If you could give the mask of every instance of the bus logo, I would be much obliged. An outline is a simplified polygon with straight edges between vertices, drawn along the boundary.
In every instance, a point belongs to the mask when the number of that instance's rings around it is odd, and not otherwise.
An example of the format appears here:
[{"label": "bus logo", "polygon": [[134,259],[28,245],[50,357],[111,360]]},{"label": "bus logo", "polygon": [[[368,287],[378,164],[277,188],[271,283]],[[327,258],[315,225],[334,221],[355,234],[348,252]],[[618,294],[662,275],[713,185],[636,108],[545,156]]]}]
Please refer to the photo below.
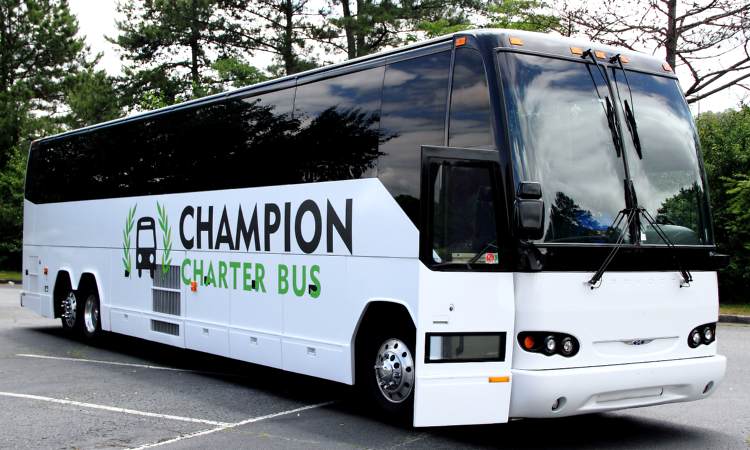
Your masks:
[{"label": "bus logo", "polygon": [[137,221],[136,238],[136,266],[139,278],[142,276],[142,270],[148,270],[153,280],[156,263],[156,232],[154,219],[150,217],[142,217]]}]

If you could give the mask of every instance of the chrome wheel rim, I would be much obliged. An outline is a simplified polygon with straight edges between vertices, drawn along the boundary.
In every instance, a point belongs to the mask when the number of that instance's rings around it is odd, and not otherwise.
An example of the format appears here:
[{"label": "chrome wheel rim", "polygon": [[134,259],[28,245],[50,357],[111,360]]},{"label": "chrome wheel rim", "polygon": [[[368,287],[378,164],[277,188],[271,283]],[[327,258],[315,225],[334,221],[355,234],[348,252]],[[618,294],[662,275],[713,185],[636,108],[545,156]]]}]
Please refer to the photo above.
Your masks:
[{"label": "chrome wheel rim", "polygon": [[70,328],[74,327],[76,321],[77,309],[77,300],[75,294],[71,291],[67,297],[63,301],[63,312],[62,316],[64,320],[66,325]]},{"label": "chrome wheel rim", "polygon": [[99,312],[95,296],[92,294],[87,297],[84,310],[84,322],[87,333],[92,334],[96,332],[98,326],[99,316]]},{"label": "chrome wheel rim", "polygon": [[380,347],[377,354],[374,368],[376,380],[380,391],[389,402],[396,403],[401,403],[408,399],[413,389],[415,376],[414,371],[414,363],[412,355],[406,344],[400,340],[391,338],[385,341]]}]

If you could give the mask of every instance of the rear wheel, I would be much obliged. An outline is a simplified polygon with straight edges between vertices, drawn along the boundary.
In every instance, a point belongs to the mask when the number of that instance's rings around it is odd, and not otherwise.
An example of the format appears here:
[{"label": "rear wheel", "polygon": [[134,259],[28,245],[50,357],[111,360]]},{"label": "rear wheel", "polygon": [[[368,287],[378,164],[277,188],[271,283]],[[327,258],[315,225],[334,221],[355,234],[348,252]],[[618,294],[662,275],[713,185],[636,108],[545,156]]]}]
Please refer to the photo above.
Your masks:
[{"label": "rear wheel", "polygon": [[385,418],[407,425],[411,424],[413,416],[415,376],[414,350],[415,346],[414,330],[404,326],[390,332],[384,331],[377,331],[369,333],[360,349],[358,359],[357,382],[364,394],[385,414]]},{"label": "rear wheel", "polygon": [[61,300],[60,308],[62,325],[64,330],[71,334],[79,331],[82,321],[80,312],[81,308],[76,291],[69,289],[67,293]]},{"label": "rear wheel", "polygon": [[101,333],[100,308],[98,295],[95,290],[85,293],[85,299],[83,305],[82,330],[84,338],[91,339],[96,339]]}]

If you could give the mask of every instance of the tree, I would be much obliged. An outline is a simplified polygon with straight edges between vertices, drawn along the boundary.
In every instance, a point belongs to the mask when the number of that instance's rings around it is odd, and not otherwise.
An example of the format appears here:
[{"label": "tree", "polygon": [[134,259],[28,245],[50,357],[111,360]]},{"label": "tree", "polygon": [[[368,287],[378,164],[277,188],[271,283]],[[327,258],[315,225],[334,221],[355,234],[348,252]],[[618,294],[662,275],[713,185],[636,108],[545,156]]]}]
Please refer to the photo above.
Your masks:
[{"label": "tree", "polygon": [[[633,0],[628,2],[605,0],[603,4],[591,9],[586,7],[570,10],[564,5],[563,14],[572,27],[576,27],[592,40],[629,49],[663,51],[667,63],[673,68],[684,67],[691,75],[692,83],[684,90],[690,104],[735,85],[750,77],[750,4],[745,0],[708,0],[680,3],[676,0]],[[727,60],[723,67],[713,63],[711,69],[699,68],[700,61],[721,56]]]},{"label": "tree", "polygon": [[142,105],[157,97],[170,104],[220,91],[226,87],[226,81],[218,72],[217,67],[226,75],[233,71],[238,74],[241,66],[245,72],[255,69],[245,61],[258,45],[240,37],[240,29],[254,25],[242,21],[250,4],[249,0],[128,0],[118,5],[118,11],[125,19],[117,22],[119,33],[117,37],[109,40],[119,47],[123,57],[127,62],[124,69],[124,94],[129,105]]},{"label": "tree", "polygon": [[730,110],[720,113],[703,113],[696,118],[710,193],[715,239],[719,252],[731,255],[730,265],[719,273],[721,301],[747,301],[747,288],[750,277],[746,268],[750,265],[750,223],[744,219],[750,206],[747,202],[748,195],[746,178],[750,171],[750,107],[744,104],[738,111]]},{"label": "tree", "polygon": [[69,110],[64,119],[65,124],[71,128],[77,128],[114,119],[122,115],[122,110],[119,104],[117,91],[112,78],[107,75],[104,71],[88,68],[74,75],[70,81],[70,87],[66,93],[65,102]]}]

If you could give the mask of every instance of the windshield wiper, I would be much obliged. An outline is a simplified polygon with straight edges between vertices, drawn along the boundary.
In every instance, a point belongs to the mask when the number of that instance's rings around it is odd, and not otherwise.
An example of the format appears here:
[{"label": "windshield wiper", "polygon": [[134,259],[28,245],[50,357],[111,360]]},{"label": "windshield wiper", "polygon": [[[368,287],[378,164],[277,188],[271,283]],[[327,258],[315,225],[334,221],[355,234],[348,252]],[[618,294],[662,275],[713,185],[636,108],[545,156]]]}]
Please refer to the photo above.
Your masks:
[{"label": "windshield wiper", "polygon": [[603,275],[619,250],[624,246],[624,238],[632,223],[636,223],[640,229],[640,217],[644,218],[649,225],[653,228],[672,253],[673,258],[677,265],[682,278],[681,287],[688,287],[693,280],[692,275],[689,270],[684,268],[677,253],[677,248],[661,227],[646,209],[641,207],[626,208],[619,212],[609,229],[617,229],[627,216],[627,221],[626,225],[622,230],[614,247],[597,271],[587,283],[591,289],[598,288],[601,284],[600,282]]},{"label": "windshield wiper", "polygon": [[[603,107],[614,146],[618,157],[620,157],[622,153],[620,134],[617,126],[614,108],[609,96],[602,97],[599,91],[598,85],[592,73],[589,65],[586,65],[587,70],[594,86],[596,93],[600,101],[604,103]],[[599,68],[598,64],[595,65]]]},{"label": "windshield wiper", "polygon": [[[640,159],[643,159],[642,148],[637,128],[634,112],[634,105],[632,92],[626,72],[623,65],[622,59],[620,54],[617,54],[610,59],[610,63],[617,62],[623,74],[628,90],[630,101],[628,104],[628,100],[623,100],[624,105],[623,109],[625,113],[625,117],[632,139],[636,151]],[[619,91],[619,83],[615,83],[618,95],[621,98]]]}]

